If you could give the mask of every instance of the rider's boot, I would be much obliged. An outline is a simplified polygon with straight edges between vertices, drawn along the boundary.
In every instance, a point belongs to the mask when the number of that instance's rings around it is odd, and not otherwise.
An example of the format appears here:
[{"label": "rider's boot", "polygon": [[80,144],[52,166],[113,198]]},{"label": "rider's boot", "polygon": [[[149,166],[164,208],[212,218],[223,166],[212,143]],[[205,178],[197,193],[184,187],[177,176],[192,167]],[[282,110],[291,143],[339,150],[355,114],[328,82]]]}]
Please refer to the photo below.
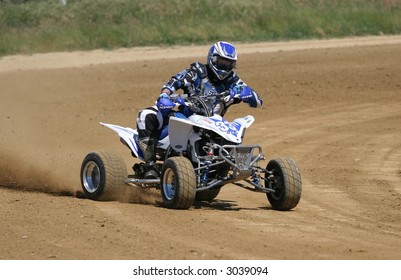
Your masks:
[{"label": "rider's boot", "polygon": [[158,138],[144,138],[139,140],[140,147],[143,152],[144,158],[146,164],[145,175],[145,179],[154,179],[159,178],[159,171],[156,162],[156,151],[158,142]]}]

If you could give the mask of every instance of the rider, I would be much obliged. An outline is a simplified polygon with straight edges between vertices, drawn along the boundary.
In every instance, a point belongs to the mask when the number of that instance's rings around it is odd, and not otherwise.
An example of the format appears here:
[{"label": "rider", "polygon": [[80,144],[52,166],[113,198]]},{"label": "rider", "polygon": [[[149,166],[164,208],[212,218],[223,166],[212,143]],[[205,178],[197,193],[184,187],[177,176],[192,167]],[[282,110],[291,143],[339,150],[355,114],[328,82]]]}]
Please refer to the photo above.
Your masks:
[{"label": "rider", "polygon": [[186,96],[201,95],[222,94],[229,90],[230,94],[223,99],[216,99],[214,113],[219,114],[223,116],[229,107],[242,101],[246,103],[251,107],[260,107],[263,102],[256,92],[249,88],[238,76],[233,70],[236,66],[237,58],[237,53],[235,48],[231,43],[220,41],[210,47],[207,58],[207,64],[203,64],[199,62],[192,63],[189,67],[173,76],[163,86],[156,105],[141,111],[138,116],[137,125],[140,147],[143,152],[148,171],[146,177],[153,177],[156,159],[156,150],[161,128],[168,123],[169,112],[176,104],[169,97],[180,88]]}]

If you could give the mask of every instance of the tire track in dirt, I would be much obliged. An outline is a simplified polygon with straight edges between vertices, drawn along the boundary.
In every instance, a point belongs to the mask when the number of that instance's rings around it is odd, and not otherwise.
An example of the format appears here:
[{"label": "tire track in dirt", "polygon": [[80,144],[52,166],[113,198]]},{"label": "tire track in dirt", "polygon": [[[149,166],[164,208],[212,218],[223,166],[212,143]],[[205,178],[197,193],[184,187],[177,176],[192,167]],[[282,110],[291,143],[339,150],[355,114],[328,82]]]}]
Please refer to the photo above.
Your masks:
[{"label": "tire track in dirt", "polygon": [[[401,118],[401,104],[396,102],[391,104],[370,103],[354,105],[341,104],[315,111],[308,111],[296,118],[291,117],[257,124],[256,131],[261,127],[266,127],[275,132],[264,139],[261,145],[294,156],[303,173],[303,194],[299,207],[313,214],[311,218],[320,229],[325,228],[327,236],[331,236],[335,233],[341,236],[343,227],[353,228],[348,237],[343,240],[345,244],[358,239],[365,248],[371,241],[381,245],[386,243],[384,236],[401,239],[401,218],[399,214],[401,209],[401,197],[399,191],[401,178],[396,174],[400,169],[399,157],[401,144],[401,133],[397,127]],[[287,216],[287,221],[293,225],[301,221],[288,220]],[[367,236],[367,232],[376,233]],[[315,115],[322,115],[316,120]],[[251,138],[257,137],[255,133]],[[284,128],[280,125],[287,124]]]},{"label": "tire track in dirt", "polygon": [[[262,258],[260,253],[255,254],[247,253],[245,249],[249,244],[248,238],[253,236],[249,232],[249,228],[242,226],[242,222],[226,223],[227,216],[237,216],[239,209],[224,210],[224,216],[217,208],[207,206],[197,211],[177,211],[151,206],[147,210],[149,212],[139,217],[126,214],[131,212],[131,210],[114,203],[102,203],[97,205],[99,210],[117,223],[123,225],[128,228],[130,232],[135,232],[141,236],[140,239],[148,239],[149,247],[157,248],[158,252],[151,249],[141,257],[150,258],[154,255],[162,256],[162,259],[169,259],[174,258],[174,254],[178,254],[186,255],[185,259],[245,259]],[[245,248],[240,244],[232,244],[230,236],[242,239],[244,240]],[[217,225],[225,224],[225,231],[221,233]],[[218,207],[227,202],[220,201],[215,203]],[[155,230],[155,224],[158,224],[158,230]],[[185,223],[185,227],[181,226]],[[174,252],[170,251],[174,248]],[[267,257],[264,253],[263,257]]]},{"label": "tire track in dirt", "polygon": [[[401,168],[399,159],[401,140],[401,133],[397,128],[398,122],[401,117],[401,107],[399,103],[387,104],[368,103],[348,106],[344,105],[335,106],[331,109],[325,107],[323,112],[316,111],[310,114],[306,113],[304,117],[290,118],[264,122],[256,125],[263,127],[268,127],[275,133],[262,142],[264,146],[284,153],[287,149],[288,154],[292,155],[303,165],[313,169],[314,162],[319,169],[319,163],[327,169],[332,169],[332,173],[328,170],[321,174],[327,174],[329,178],[324,178],[326,183],[330,182],[341,189],[347,189],[347,184],[354,186],[362,179],[369,180],[376,180],[388,178],[388,190],[394,192],[399,192],[400,176],[396,176]],[[322,118],[317,119],[313,116],[322,114]],[[285,128],[281,127],[282,122],[286,124]],[[280,146],[280,149],[275,149],[274,146]],[[355,192],[360,196],[360,191]],[[257,130],[262,129],[256,126]],[[383,123],[388,124],[383,127]]]}]

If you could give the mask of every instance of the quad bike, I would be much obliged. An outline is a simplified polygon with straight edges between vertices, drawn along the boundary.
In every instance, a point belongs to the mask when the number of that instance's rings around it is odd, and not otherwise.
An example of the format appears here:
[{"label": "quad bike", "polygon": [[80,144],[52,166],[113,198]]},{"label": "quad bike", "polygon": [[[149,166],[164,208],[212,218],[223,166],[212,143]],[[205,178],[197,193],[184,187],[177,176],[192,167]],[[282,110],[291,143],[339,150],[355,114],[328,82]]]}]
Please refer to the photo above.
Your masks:
[{"label": "quad bike", "polygon": [[82,188],[86,197],[95,200],[109,200],[113,198],[121,186],[130,186],[142,188],[155,188],[160,190],[164,207],[176,209],[188,209],[197,201],[211,201],[216,198],[220,191],[221,187],[231,184],[252,191],[265,193],[273,209],[280,210],[289,210],[297,206],[301,196],[302,185],[300,172],[294,160],[289,158],[278,158],[270,160],[265,168],[258,164],[265,159],[260,145],[242,145],[246,129],[254,122],[254,117],[249,115],[234,120],[229,122],[221,116],[212,113],[212,96],[207,97],[192,97],[185,100],[193,107],[198,106],[198,112],[187,117],[180,113],[170,117],[168,126],[163,129],[158,145],[157,153],[159,172],[159,178],[153,179],[145,179],[145,164],[143,160],[143,154],[139,147],[137,130],[131,128],[105,123],[100,123],[114,131],[120,136],[120,141],[130,149],[132,155],[143,161],[133,166],[134,174],[128,175],[125,162],[120,156],[113,152],[91,152],[84,159],[81,168],[81,180]]}]

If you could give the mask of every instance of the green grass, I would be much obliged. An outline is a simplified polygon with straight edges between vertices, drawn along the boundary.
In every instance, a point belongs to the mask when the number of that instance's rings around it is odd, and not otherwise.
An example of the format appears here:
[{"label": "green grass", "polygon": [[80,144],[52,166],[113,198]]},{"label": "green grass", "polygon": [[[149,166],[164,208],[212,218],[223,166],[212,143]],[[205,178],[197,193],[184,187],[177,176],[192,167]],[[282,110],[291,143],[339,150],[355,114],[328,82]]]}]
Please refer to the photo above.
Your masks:
[{"label": "green grass", "polygon": [[0,56],[22,53],[26,54],[41,52],[85,50],[100,48],[107,49],[136,46],[205,44],[220,40],[253,42],[282,40],[388,34],[401,34],[401,0],[220,0],[69,0],[66,6],[61,5],[59,0],[0,0]]}]

